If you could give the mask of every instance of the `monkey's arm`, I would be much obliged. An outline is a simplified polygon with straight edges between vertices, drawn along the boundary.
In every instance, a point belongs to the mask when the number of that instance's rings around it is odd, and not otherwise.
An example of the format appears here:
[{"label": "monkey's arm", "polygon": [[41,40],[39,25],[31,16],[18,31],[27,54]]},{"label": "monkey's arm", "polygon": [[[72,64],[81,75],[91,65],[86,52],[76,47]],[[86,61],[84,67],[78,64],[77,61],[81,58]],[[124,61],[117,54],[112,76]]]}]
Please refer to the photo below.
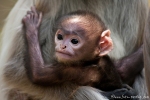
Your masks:
[{"label": "monkey's arm", "polygon": [[23,18],[23,22],[25,27],[26,34],[25,35],[27,43],[27,54],[25,58],[26,60],[26,67],[25,65],[27,72],[27,74],[30,79],[33,83],[37,83],[41,82],[44,83],[48,83],[58,81],[58,76],[57,77],[56,73],[58,74],[57,69],[58,71],[58,67],[56,70],[56,67],[46,67],[46,65],[45,64],[42,56],[40,47],[38,37],[38,29],[40,25],[42,17],[42,15],[37,13],[36,9],[33,7],[31,7],[31,11],[28,11],[26,16]]},{"label": "monkey's arm", "polygon": [[[28,11],[26,16],[23,18],[23,22],[25,27],[26,33],[25,35],[27,43],[27,54],[25,58],[26,60],[26,66],[27,74],[30,80],[34,83],[50,83],[58,81],[60,82],[61,80],[61,75],[58,75],[60,71],[57,70],[61,70],[61,68],[50,66],[49,68],[49,65],[45,65],[44,61],[42,56],[38,38],[38,29],[41,22],[42,16],[38,14],[35,8],[33,7],[31,7],[31,11]],[[60,80],[59,78],[60,76]]]},{"label": "monkey's arm", "polygon": [[143,44],[138,50],[131,55],[124,58],[116,62],[117,69],[123,81],[129,84],[133,84],[132,83],[137,75],[140,73],[143,68],[144,64],[143,66]]}]

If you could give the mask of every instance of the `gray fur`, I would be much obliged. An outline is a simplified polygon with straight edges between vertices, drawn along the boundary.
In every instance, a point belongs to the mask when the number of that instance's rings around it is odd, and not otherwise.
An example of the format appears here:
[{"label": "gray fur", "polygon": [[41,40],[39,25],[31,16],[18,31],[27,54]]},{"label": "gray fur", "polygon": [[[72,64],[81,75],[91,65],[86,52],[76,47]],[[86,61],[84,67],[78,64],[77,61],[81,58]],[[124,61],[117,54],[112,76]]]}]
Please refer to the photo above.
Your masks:
[{"label": "gray fur", "polygon": [[150,39],[149,41],[150,37],[150,27],[149,29],[150,25],[150,11],[149,14],[146,25],[144,37],[144,64],[145,70],[144,69],[145,73],[147,87],[147,89],[150,97],[150,80],[149,76],[150,70]]},{"label": "gray fur", "polygon": [[[42,11],[44,15],[40,29],[40,44],[42,48],[42,52],[45,62],[49,63],[53,61],[53,47],[54,33],[52,29],[54,25],[56,18],[63,14],[67,13],[71,11],[82,9],[83,10],[88,10],[93,11],[99,15],[110,29],[112,33],[111,35],[114,43],[114,48],[110,55],[113,58],[117,60],[125,56],[130,54],[141,46],[142,42],[143,32],[144,34],[145,21],[147,14],[148,9],[147,6],[147,0],[18,0],[15,6],[12,10],[7,18],[7,20],[2,32],[2,42],[0,60],[0,73],[1,91],[0,96],[3,100],[7,100],[7,95],[5,98],[5,93],[10,90],[15,88],[20,90],[25,93],[27,93],[41,100],[61,100],[61,98],[65,98],[66,94],[69,94],[72,90],[80,88],[73,84],[65,84],[59,87],[55,87],[45,88],[34,85],[28,80],[25,70],[24,65],[24,58],[26,49],[26,45],[24,41],[24,33],[21,21],[23,17],[32,5],[36,5],[39,10]],[[75,100],[83,100],[81,94],[85,95],[90,94],[97,95],[97,92],[94,90],[89,90],[89,88],[82,88],[78,90],[80,96],[76,95],[77,99]],[[88,100],[100,100],[99,96],[95,96],[95,99],[93,99],[93,96],[88,96]]]}]

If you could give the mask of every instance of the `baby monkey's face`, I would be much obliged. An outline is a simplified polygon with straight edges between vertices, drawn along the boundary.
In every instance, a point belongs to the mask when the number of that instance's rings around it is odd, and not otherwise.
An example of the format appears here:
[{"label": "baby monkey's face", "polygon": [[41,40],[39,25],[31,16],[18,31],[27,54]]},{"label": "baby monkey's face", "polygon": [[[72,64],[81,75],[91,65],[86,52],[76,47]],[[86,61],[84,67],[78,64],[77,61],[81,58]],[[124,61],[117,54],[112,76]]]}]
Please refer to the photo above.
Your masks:
[{"label": "baby monkey's face", "polygon": [[55,55],[57,59],[59,62],[68,63],[74,63],[80,61],[84,61],[90,59],[92,59],[98,55],[95,52],[95,50],[97,50],[100,37],[96,34],[92,33],[97,31],[93,31],[93,27],[91,23],[90,22],[92,21],[87,21],[87,19],[80,17],[75,17],[62,21],[56,32],[55,37]]}]

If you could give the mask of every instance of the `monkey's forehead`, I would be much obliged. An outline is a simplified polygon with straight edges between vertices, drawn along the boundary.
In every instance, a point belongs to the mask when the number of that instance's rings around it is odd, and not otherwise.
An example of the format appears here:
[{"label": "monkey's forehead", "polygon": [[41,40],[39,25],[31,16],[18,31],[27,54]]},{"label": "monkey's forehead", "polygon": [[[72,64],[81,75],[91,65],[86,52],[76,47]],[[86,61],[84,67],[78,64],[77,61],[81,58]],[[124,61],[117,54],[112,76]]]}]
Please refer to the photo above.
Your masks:
[{"label": "monkey's forehead", "polygon": [[75,17],[71,18],[64,20],[60,23],[58,24],[58,28],[62,29],[64,32],[69,33],[75,33],[92,35],[93,33],[97,33],[100,29],[101,25],[100,27],[99,24],[94,22],[95,21],[92,21],[88,19],[81,17],[83,18],[79,17]]},{"label": "monkey's forehead", "polygon": [[72,34],[84,37],[91,35],[94,33],[96,33],[96,28],[95,30],[91,29],[93,28],[89,26],[89,27],[85,25],[80,25],[82,24],[78,25],[80,24],[72,24],[68,23],[70,24],[63,25],[60,27],[60,31],[61,30],[63,34],[70,34],[71,35]]},{"label": "monkey's forehead", "polygon": [[89,25],[93,24],[97,24],[97,21],[93,20],[88,17],[82,17],[78,16],[76,17],[72,17],[62,20],[61,24],[62,23],[84,23],[86,26],[86,24]]},{"label": "monkey's forehead", "polygon": [[74,19],[70,19],[63,21],[60,25],[62,26],[60,27],[66,28],[72,30],[83,31],[81,32],[85,31],[83,32],[91,31],[99,29],[100,26],[96,23],[93,22],[89,20],[77,18],[72,18]]}]

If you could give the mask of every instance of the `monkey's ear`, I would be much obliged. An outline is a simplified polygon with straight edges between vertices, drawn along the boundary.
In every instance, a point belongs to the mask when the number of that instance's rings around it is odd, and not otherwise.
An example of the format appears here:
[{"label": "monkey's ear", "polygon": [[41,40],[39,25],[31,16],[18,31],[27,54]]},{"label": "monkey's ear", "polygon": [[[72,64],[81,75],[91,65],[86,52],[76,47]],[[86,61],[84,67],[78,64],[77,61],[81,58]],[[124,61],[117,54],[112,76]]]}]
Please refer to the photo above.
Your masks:
[{"label": "monkey's ear", "polygon": [[100,47],[100,51],[99,56],[103,56],[107,54],[111,51],[113,47],[113,43],[111,38],[110,35],[110,30],[106,30],[102,32],[100,41],[99,45]]}]

